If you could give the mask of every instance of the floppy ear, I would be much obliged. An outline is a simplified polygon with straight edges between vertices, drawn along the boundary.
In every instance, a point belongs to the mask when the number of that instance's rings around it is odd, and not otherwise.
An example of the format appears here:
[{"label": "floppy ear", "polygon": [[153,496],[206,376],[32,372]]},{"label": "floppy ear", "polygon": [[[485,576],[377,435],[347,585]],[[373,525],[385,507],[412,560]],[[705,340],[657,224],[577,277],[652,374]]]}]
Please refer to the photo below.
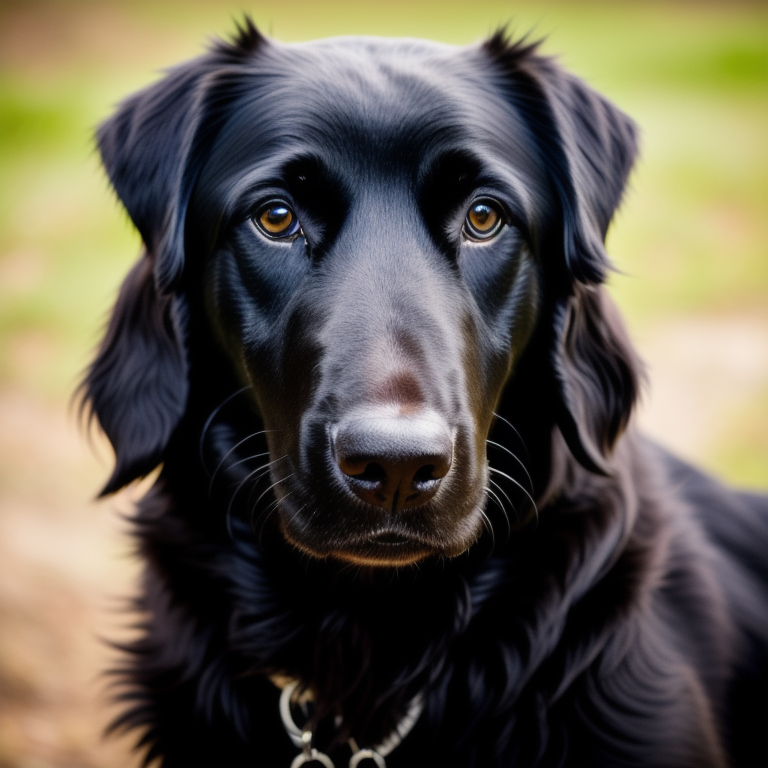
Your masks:
[{"label": "floppy ear", "polygon": [[557,423],[572,453],[583,466],[599,474],[609,474],[605,460],[628,421],[638,394],[641,375],[641,366],[625,332],[619,313],[601,286],[576,285],[572,296],[557,305],[554,328],[555,336],[552,364],[555,376],[557,397]]},{"label": "floppy ear", "polygon": [[560,190],[563,213],[563,244],[566,266],[575,279],[569,296],[558,298],[559,334],[555,338],[553,361],[559,391],[558,424],[574,456],[588,469],[604,474],[608,473],[605,460],[629,420],[639,389],[640,365],[617,310],[599,283],[610,265],[605,250],[605,239],[609,224],[620,202],[637,150],[635,126],[625,115],[578,80],[550,69],[547,92],[568,166],[572,190],[564,183]]},{"label": "floppy ear", "polygon": [[567,175],[563,173],[557,183],[563,217],[563,245],[566,265],[570,273],[579,281],[590,283],[603,282],[610,265],[605,249],[605,239],[609,225],[621,201],[628,178],[638,153],[636,126],[625,114],[578,79],[563,73],[546,60],[541,74],[546,84],[545,90],[553,115],[559,141],[567,163]]},{"label": "floppy ear", "polygon": [[164,79],[127,99],[112,118],[103,123],[97,132],[97,143],[110,181],[140,234],[154,265],[156,284],[161,293],[171,291],[179,281],[184,265],[184,236],[186,208],[197,176],[205,159],[205,151],[227,111],[228,94],[237,93],[231,82],[242,74],[242,63],[265,41],[247,17],[232,43],[219,42],[205,55],[184,64],[171,71]]},{"label": "floppy ear", "polygon": [[139,232],[146,248],[143,256],[125,280],[100,349],[81,386],[82,408],[98,421],[115,449],[116,466],[101,495],[111,493],[155,468],[185,411],[188,390],[187,367],[180,314],[183,303],[180,286],[185,256],[184,230],[187,204],[210,142],[225,116],[238,77],[243,77],[243,63],[264,40],[248,18],[231,43],[219,42],[205,55],[177,68],[164,79],[129,98],[97,132],[98,144],[109,179]]},{"label": "floppy ear", "polygon": [[605,237],[612,218],[620,202],[637,152],[636,128],[627,116],[576,78],[564,72],[550,59],[536,54],[536,44],[509,44],[500,32],[486,43],[487,50],[503,65],[510,82],[510,97],[526,118],[554,191],[559,209],[559,243],[545,237],[549,251],[542,256],[554,307],[554,331],[551,362],[556,384],[556,419],[573,455],[589,470],[607,474],[606,458],[629,418],[638,392],[640,367],[617,313],[600,286],[610,266],[605,249]]},{"label": "floppy ear", "polygon": [[82,408],[88,411],[89,419],[96,419],[112,444],[116,456],[115,469],[100,495],[114,492],[130,482],[149,473],[161,461],[163,452],[185,409],[188,387],[186,358],[181,339],[177,297],[159,294],[155,285],[151,260],[145,255],[133,268],[124,282],[99,351],[81,386]]}]

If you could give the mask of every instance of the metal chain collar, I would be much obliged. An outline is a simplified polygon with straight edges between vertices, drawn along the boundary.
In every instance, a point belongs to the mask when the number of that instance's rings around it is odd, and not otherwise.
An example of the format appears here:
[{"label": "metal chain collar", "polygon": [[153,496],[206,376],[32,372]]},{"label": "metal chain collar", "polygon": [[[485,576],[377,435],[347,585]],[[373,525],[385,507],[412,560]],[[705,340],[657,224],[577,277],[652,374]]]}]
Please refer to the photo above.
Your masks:
[{"label": "metal chain collar", "polygon": [[[299,728],[294,721],[291,711],[292,698],[298,687],[298,681],[292,681],[282,688],[279,706],[282,721],[288,735],[294,745],[302,751],[292,761],[290,768],[298,768],[313,761],[320,763],[325,768],[336,768],[329,756],[313,747],[313,734],[311,730]],[[348,743],[353,753],[347,768],[358,768],[363,760],[372,760],[377,768],[386,768],[385,757],[396,748],[413,728],[421,715],[424,705],[422,696],[418,695],[411,702],[407,712],[394,731],[378,745],[370,748],[360,748],[354,739],[349,739]]]}]

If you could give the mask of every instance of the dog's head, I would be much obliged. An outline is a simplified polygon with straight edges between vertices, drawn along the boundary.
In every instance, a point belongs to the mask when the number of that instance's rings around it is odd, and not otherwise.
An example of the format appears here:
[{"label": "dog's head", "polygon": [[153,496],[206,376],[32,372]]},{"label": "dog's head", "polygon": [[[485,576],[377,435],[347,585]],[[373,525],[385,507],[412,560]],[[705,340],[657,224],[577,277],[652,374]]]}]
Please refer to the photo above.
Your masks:
[{"label": "dog's head", "polygon": [[[466,550],[481,534],[489,483],[486,443],[499,403],[525,440],[550,442],[553,429],[560,429],[576,459],[593,472],[609,472],[609,454],[629,415],[637,386],[633,358],[599,288],[608,267],[603,241],[635,156],[635,129],[623,114],[525,43],[509,44],[500,34],[478,47],[458,48],[423,42],[351,38],[282,46],[266,40],[248,23],[232,44],[221,44],[125,102],[97,135],[109,178],[142,236],[146,252],[124,285],[107,336],[85,382],[86,398],[115,449],[118,464],[105,492],[114,490],[182,452],[184,442],[204,430],[216,407],[237,390],[247,403],[230,419],[223,471],[242,472],[251,448],[237,446],[241,436],[265,429],[278,520],[285,538],[312,555],[373,564],[407,564],[431,555],[454,556]],[[187,451],[189,478],[199,475],[195,449]]]}]

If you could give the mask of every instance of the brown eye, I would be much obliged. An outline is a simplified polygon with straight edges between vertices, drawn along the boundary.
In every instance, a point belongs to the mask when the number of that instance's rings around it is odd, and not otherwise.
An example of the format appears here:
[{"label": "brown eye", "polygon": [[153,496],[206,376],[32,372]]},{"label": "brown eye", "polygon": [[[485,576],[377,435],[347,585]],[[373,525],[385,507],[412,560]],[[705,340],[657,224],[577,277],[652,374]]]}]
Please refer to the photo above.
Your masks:
[{"label": "brown eye", "polygon": [[472,204],[466,216],[464,224],[464,234],[472,240],[487,240],[496,235],[504,223],[499,205],[495,201],[483,200]]},{"label": "brown eye", "polygon": [[263,234],[272,239],[290,238],[296,236],[300,231],[298,219],[292,209],[285,203],[281,201],[272,201],[265,206],[251,219]]}]

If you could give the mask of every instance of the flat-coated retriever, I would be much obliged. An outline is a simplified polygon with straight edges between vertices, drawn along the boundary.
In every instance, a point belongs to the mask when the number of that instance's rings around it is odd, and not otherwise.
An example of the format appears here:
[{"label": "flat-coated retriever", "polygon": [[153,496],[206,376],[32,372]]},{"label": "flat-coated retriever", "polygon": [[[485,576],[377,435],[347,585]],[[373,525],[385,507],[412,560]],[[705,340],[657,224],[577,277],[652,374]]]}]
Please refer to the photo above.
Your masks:
[{"label": "flat-coated retriever", "polygon": [[146,250],[122,287],[105,339],[83,385],[84,403],[114,445],[116,466],[105,495],[161,467],[135,518],[135,534],[146,565],[142,596],[143,633],[119,671],[127,704],[117,727],[139,728],[148,761],[160,755],[165,768],[314,765],[467,766],[754,766],[768,762],[768,505],[761,497],[730,491],[638,436],[630,425],[640,368],[602,284],[609,268],[603,240],[636,156],[636,127],[620,111],[525,42],[510,43],[501,32],[477,47],[457,48],[419,41],[357,38],[281,46],[265,39],[247,21],[232,42],[222,42],[126,101],[100,129],[97,140],[110,180],[140,233]]}]

